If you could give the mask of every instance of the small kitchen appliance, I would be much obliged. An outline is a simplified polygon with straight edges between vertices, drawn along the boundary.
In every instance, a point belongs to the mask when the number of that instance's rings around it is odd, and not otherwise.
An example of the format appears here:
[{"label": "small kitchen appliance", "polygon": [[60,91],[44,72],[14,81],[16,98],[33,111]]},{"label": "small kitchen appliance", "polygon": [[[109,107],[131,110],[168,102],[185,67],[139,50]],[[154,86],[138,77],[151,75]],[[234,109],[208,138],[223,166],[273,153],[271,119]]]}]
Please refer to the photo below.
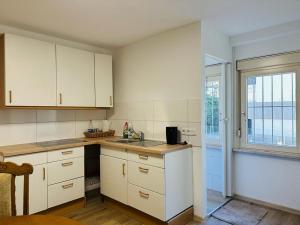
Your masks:
[{"label": "small kitchen appliance", "polygon": [[176,127],[166,127],[166,134],[167,144],[171,144],[172,145],[177,144],[178,138],[178,128]]}]

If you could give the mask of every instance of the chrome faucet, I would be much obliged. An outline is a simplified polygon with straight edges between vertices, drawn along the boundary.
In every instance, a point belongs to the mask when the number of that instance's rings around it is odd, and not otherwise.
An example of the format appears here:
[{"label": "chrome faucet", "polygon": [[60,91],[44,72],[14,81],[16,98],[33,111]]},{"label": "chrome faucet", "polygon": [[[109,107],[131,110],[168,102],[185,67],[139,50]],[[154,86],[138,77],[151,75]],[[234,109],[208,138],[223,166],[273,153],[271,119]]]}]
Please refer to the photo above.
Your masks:
[{"label": "chrome faucet", "polygon": [[144,132],[141,131],[139,136],[139,140],[142,141],[144,141]]}]

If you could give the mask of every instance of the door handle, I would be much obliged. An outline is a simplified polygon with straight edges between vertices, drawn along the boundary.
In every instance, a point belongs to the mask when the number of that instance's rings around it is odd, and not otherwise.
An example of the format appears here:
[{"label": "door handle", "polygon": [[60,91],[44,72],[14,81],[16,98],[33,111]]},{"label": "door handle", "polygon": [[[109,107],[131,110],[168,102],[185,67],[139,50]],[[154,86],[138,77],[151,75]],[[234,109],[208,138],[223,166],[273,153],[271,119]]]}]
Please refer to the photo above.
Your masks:
[{"label": "door handle", "polygon": [[65,163],[60,164],[64,167],[73,165],[73,162],[67,162]]},{"label": "door handle", "polygon": [[149,194],[145,193],[141,191],[139,191],[140,198],[141,197],[145,199],[149,199]]},{"label": "door handle", "polygon": [[12,103],[12,92],[13,91],[9,90],[9,103]]}]

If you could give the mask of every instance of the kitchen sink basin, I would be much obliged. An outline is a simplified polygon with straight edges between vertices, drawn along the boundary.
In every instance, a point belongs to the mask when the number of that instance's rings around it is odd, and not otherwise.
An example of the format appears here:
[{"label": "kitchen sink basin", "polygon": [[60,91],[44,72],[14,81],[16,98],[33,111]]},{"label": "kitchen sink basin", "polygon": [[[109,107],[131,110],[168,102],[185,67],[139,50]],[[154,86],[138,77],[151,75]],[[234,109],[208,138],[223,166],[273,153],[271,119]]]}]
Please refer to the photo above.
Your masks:
[{"label": "kitchen sink basin", "polygon": [[146,140],[142,141],[135,139],[121,139],[117,140],[112,140],[109,142],[120,143],[127,144],[137,146],[145,147],[149,147],[165,144],[165,142],[152,140]]},{"label": "kitchen sink basin", "polygon": [[109,142],[114,142],[119,143],[128,144],[136,142],[139,142],[139,140],[129,139],[122,139],[118,140],[112,140]]}]

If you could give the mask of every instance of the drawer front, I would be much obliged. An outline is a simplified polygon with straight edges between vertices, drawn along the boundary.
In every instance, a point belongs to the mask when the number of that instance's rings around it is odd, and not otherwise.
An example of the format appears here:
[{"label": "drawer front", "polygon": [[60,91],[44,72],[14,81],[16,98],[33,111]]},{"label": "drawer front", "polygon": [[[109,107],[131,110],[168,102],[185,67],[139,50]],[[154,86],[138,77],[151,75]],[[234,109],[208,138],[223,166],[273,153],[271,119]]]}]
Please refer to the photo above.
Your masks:
[{"label": "drawer front", "polygon": [[47,152],[44,152],[40,153],[28,154],[19,156],[5,157],[4,161],[7,162],[12,162],[17,164],[20,165],[24,163],[28,163],[32,165],[38,165],[47,163]]},{"label": "drawer front", "polygon": [[101,145],[101,154],[104,155],[113,157],[127,160],[127,151],[124,149],[109,147],[102,147]]},{"label": "drawer front", "polygon": [[164,168],[164,160],[163,156],[157,155],[157,156],[155,155],[144,153],[128,152],[128,160],[137,162],[162,168]]},{"label": "drawer front", "polygon": [[79,157],[81,158],[77,158],[60,161],[49,163],[48,164],[48,183],[49,185],[80,177],[84,177],[84,157]]},{"label": "drawer front", "polygon": [[158,193],[163,194],[165,193],[164,176],[164,169],[147,165],[134,162],[130,161],[128,161],[128,180],[130,183],[144,188]]},{"label": "drawer front", "polygon": [[84,177],[64,182],[48,186],[48,208],[50,208],[64,203],[84,197]]},{"label": "drawer front", "polygon": [[134,185],[128,184],[128,204],[133,207],[150,215],[159,219],[163,221],[165,221],[165,206],[164,202],[165,202],[164,196],[154,192],[149,191]]},{"label": "drawer front", "polygon": [[50,151],[46,154],[48,154],[48,162],[50,162],[62,160],[79,157],[83,157],[84,155],[84,147],[77,147],[75,148],[63,149],[55,151]]}]

